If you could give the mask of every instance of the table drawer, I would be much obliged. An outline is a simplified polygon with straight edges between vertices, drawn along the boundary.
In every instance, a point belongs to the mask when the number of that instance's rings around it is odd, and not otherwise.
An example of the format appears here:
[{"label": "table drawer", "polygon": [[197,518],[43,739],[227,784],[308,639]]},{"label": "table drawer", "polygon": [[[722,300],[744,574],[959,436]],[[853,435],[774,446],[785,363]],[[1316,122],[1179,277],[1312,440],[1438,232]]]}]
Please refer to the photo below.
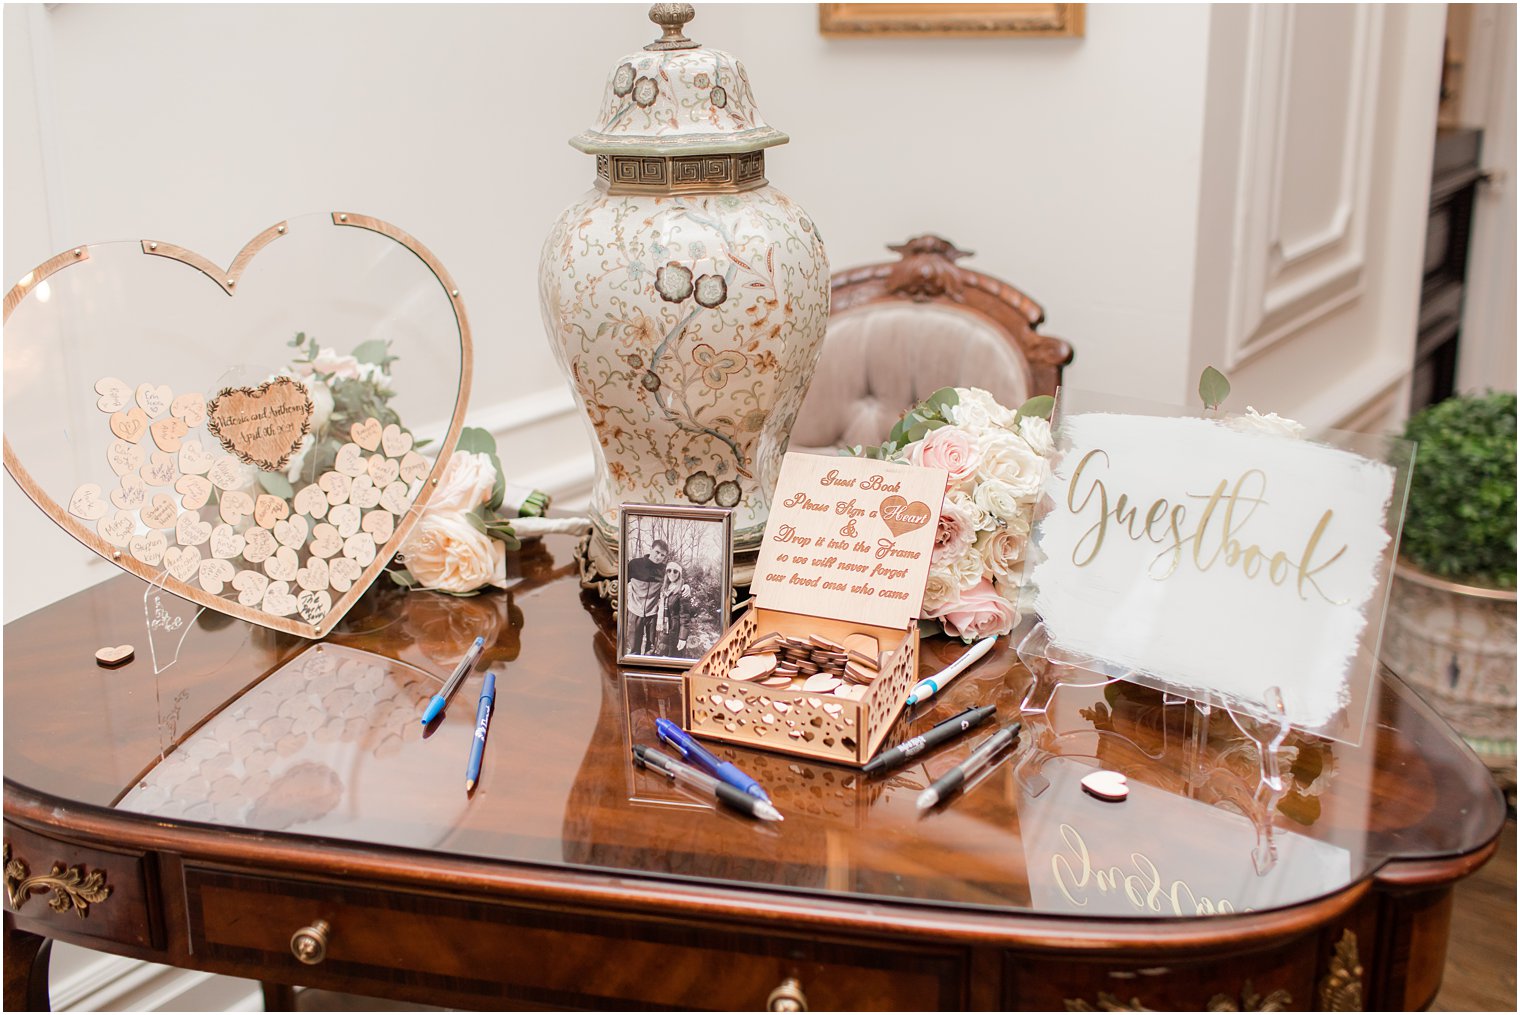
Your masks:
[{"label": "table drawer", "polygon": [[[788,978],[796,979],[813,1009],[941,1010],[963,1006],[967,958],[959,950],[768,933],[750,928],[574,909],[552,909],[312,880],[275,879],[218,868],[186,866],[185,877],[192,949],[201,968],[260,966],[268,978],[315,986],[377,990],[448,1004],[506,997],[556,1006],[754,1010],[764,1007],[770,993]],[[292,935],[320,920],[327,924],[325,955],[318,964],[304,966],[291,952]]]},{"label": "table drawer", "polygon": [[160,925],[150,904],[148,873],[144,854],[87,847],[34,832],[8,822],[4,824],[5,908],[23,918],[46,925],[43,934],[69,937],[80,936],[156,948],[160,937],[155,928]]}]

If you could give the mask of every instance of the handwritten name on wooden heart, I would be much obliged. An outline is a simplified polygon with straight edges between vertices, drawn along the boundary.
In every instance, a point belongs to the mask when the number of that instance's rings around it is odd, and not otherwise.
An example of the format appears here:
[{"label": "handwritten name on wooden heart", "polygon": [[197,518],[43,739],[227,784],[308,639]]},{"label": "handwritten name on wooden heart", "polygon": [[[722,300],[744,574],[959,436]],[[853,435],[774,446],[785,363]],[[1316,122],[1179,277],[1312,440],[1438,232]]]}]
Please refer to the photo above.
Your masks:
[{"label": "handwritten name on wooden heart", "polygon": [[931,516],[930,508],[922,501],[907,502],[901,495],[892,495],[883,499],[879,511],[882,520],[895,536],[899,536],[919,528],[928,523]]},{"label": "handwritten name on wooden heart", "polygon": [[243,462],[270,472],[283,470],[309,431],[314,407],[306,388],[294,379],[281,377],[263,383],[256,388],[225,388],[206,405],[206,428],[221,441],[223,448]]}]

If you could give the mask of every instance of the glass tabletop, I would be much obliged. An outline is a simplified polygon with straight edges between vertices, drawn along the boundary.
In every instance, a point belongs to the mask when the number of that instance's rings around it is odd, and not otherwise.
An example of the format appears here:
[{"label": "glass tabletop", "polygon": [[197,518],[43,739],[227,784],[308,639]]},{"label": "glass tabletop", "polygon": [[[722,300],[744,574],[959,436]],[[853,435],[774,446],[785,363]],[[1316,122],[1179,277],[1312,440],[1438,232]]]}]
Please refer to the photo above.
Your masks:
[{"label": "glass tabletop", "polygon": [[[1481,847],[1499,830],[1503,808],[1484,767],[1395,677],[1383,679],[1366,739],[1358,748],[1296,733],[1285,744],[1283,793],[1263,799],[1256,750],[1220,712],[1209,716],[1143,687],[1064,688],[1046,716],[1028,715],[1019,742],[945,805],[920,815],[914,798],[996,728],[991,724],[883,776],[779,753],[709,744],[763,784],[786,821],[757,823],[634,765],[631,747],[656,743],[655,718],[682,719],[681,674],[618,669],[611,611],[578,586],[567,540],[526,546],[508,592],[463,599],[376,586],[325,642],[313,643],[212,615],[191,620],[171,666],[164,651],[114,671],[94,666],[94,646],[146,639],[155,607],[175,613],[175,601],[120,577],[6,627],[6,781],[81,804],[183,821],[497,861],[871,900],[1089,916],[1173,918],[1279,908],[1327,895],[1363,879],[1387,860],[1455,855]],[[1004,644],[916,712],[906,711],[891,739],[912,735],[972,704],[996,703],[1001,721],[1015,718],[1030,675]],[[478,695],[486,669],[498,673],[497,698],[479,786],[468,795],[463,784]],[[488,648],[439,723],[423,728],[421,710],[477,634]],[[1103,767],[1128,777],[1128,799],[1111,804],[1082,791],[1081,778]],[[923,642],[923,671],[940,669],[963,647],[934,637]]]}]

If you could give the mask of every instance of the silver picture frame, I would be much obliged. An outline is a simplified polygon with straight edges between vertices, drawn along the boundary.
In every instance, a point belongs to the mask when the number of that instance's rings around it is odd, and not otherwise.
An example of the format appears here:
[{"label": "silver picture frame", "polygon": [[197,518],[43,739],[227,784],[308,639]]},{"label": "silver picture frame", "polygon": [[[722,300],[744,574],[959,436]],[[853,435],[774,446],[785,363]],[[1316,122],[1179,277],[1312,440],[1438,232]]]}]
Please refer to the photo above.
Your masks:
[{"label": "silver picture frame", "polygon": [[[687,669],[717,643],[729,625],[732,590],[732,512],[724,508],[669,505],[623,504],[620,508],[619,577],[617,623],[617,664]],[[655,567],[662,576],[656,584]]]}]

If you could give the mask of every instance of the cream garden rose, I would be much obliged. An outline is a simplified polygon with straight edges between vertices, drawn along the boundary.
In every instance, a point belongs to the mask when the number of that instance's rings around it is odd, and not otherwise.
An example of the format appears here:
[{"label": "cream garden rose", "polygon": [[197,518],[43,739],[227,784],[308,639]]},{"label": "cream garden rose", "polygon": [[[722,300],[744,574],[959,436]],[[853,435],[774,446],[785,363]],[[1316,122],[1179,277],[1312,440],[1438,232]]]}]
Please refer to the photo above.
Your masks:
[{"label": "cream garden rose", "polygon": [[978,435],[978,445],[983,455],[978,476],[1005,483],[1018,501],[1031,502],[1036,499],[1046,475],[1047,464],[1022,437],[1010,432],[994,429]]},{"label": "cream garden rose", "polygon": [[484,504],[489,500],[496,481],[496,471],[488,454],[457,450],[449,460],[442,477],[427,506],[428,512],[467,512]]},{"label": "cream garden rose", "polygon": [[400,549],[400,553],[408,570],[423,587],[460,594],[469,593],[488,585],[505,589],[505,547],[503,543],[488,536],[474,525],[464,511],[436,509],[430,506]]}]

